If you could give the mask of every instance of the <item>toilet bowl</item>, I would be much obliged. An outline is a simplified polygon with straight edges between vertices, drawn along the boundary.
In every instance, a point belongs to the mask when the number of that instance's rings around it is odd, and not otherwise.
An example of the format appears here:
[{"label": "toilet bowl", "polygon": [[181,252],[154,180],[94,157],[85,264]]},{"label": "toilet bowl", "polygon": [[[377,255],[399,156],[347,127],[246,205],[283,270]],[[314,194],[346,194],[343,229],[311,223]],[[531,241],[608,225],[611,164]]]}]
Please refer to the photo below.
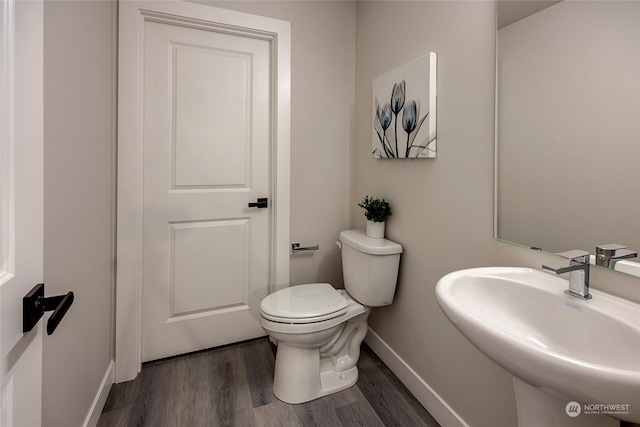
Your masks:
[{"label": "toilet bowl", "polygon": [[[273,390],[277,398],[287,403],[302,403],[349,388],[357,382],[358,374],[356,365],[360,354],[360,346],[367,333],[367,320],[372,306],[386,305],[391,303],[395,289],[401,246],[386,239],[371,239],[359,230],[350,230],[341,233],[342,252],[345,289],[336,289],[328,283],[316,283],[293,286],[276,292],[263,299],[260,306],[261,325],[277,345]],[[359,297],[351,296],[350,290]]]},{"label": "toilet bowl", "polygon": [[[274,375],[273,393],[281,400],[287,403],[303,403],[348,388],[355,384],[358,378],[356,365],[360,351],[360,346],[367,332],[367,318],[371,309],[352,299],[345,290],[335,290],[329,283],[317,283],[296,286],[284,289],[273,294],[264,299],[261,305],[261,325],[278,345]],[[283,297],[290,297],[291,301],[284,310],[274,303],[275,298],[282,302]],[[302,309],[306,304],[317,303],[313,315]],[[290,318],[283,317],[285,312],[291,314]]]}]

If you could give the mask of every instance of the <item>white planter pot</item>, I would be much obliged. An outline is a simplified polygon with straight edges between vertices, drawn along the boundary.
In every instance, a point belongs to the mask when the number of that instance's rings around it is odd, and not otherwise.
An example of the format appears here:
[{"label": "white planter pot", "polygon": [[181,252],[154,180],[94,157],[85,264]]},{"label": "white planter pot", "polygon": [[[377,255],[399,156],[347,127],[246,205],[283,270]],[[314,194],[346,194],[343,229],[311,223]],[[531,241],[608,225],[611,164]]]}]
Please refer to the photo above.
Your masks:
[{"label": "white planter pot", "polygon": [[366,232],[366,236],[373,238],[384,238],[385,228],[385,222],[374,222],[367,219]]}]

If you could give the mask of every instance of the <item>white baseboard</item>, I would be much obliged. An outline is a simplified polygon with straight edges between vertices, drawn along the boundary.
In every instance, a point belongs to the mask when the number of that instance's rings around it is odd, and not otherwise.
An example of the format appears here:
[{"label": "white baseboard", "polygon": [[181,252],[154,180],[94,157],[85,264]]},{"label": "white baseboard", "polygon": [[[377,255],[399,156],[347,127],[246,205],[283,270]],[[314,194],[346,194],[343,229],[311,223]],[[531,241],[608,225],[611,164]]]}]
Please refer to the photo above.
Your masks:
[{"label": "white baseboard", "polygon": [[83,424],[83,427],[95,427],[97,424],[103,409],[112,386],[115,381],[115,365],[113,361],[111,361],[108,366],[97,393]]},{"label": "white baseboard", "polygon": [[365,341],[376,354],[409,390],[416,398],[438,422],[441,426],[464,427],[470,427],[416,372],[384,341],[373,330],[369,329]]}]

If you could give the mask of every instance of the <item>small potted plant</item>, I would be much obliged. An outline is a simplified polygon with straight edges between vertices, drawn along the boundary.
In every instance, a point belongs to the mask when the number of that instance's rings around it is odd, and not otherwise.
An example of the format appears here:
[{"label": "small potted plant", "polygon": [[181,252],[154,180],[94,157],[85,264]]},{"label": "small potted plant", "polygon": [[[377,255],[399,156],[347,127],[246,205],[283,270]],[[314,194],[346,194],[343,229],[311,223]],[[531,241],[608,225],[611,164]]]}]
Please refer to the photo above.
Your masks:
[{"label": "small potted plant", "polygon": [[392,215],[390,205],[386,200],[375,197],[369,197],[368,195],[357,205],[365,210],[365,216],[367,220],[366,235],[373,238],[384,238],[385,222],[388,217]]}]

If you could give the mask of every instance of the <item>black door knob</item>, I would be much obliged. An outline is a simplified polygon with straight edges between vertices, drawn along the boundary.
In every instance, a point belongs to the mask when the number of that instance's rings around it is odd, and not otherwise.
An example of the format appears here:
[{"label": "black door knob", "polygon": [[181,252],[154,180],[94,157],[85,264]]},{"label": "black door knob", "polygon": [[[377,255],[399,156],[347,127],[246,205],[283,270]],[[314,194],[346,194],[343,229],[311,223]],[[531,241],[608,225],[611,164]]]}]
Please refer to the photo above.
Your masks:
[{"label": "black door knob", "polygon": [[248,203],[248,207],[265,208],[269,207],[268,206],[268,199],[266,198],[258,198],[256,202],[252,202]]},{"label": "black door knob", "polygon": [[47,325],[47,334],[51,335],[55,330],[75,299],[73,292],[66,293],[68,294],[45,298],[44,295],[44,283],[36,285],[27,295],[23,297],[23,334],[32,330],[43,315],[45,311],[54,311],[48,320]]}]

